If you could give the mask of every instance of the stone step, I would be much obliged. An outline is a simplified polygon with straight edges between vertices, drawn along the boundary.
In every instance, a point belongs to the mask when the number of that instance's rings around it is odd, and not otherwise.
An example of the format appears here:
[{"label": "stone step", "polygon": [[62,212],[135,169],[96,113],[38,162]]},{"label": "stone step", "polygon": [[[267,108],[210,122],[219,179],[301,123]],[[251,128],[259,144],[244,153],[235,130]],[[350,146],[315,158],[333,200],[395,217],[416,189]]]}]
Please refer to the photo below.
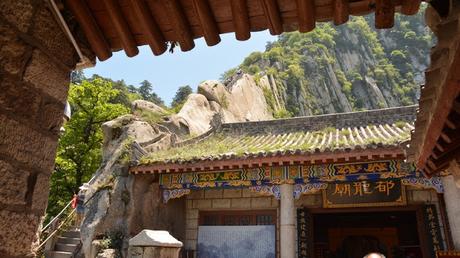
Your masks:
[{"label": "stone step", "polygon": [[75,238],[63,237],[59,237],[58,236],[56,244],[57,243],[70,244],[79,244],[80,242],[80,238]]},{"label": "stone step", "polygon": [[73,257],[73,253],[72,252],[58,251],[47,251],[45,254],[45,258],[71,258]]},{"label": "stone step", "polygon": [[78,246],[78,244],[68,244],[60,243],[56,243],[55,247],[55,251],[63,251],[70,252],[74,253],[76,250]]},{"label": "stone step", "polygon": [[62,233],[63,238],[64,237],[73,238],[80,238],[80,231],[74,230],[70,230],[72,231],[67,231]]}]

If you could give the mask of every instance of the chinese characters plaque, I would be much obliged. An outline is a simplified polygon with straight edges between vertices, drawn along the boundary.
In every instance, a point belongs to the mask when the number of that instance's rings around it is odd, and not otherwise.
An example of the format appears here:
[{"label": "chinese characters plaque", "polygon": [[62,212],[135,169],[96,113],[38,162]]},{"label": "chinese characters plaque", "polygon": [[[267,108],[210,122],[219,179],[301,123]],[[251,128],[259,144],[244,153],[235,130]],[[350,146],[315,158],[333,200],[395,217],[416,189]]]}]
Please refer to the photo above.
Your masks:
[{"label": "chinese characters plaque", "polygon": [[344,182],[329,183],[327,189],[323,190],[323,206],[326,208],[361,207],[378,206],[397,206],[406,205],[406,198],[405,189],[400,180],[380,180],[378,181],[366,181]]},{"label": "chinese characters plaque", "polygon": [[431,257],[437,257],[435,253],[444,249],[440,229],[439,222],[437,214],[436,206],[434,205],[425,205],[424,208],[424,224],[426,228],[428,235],[428,243],[430,247],[431,255]]},{"label": "chinese characters plaque", "polygon": [[311,253],[312,249],[311,248],[310,241],[313,235],[311,231],[312,227],[311,224],[312,220],[311,215],[306,208],[298,208],[297,211],[297,230],[298,236],[297,234],[298,239],[297,244],[298,242],[298,258],[307,258],[311,257]]}]

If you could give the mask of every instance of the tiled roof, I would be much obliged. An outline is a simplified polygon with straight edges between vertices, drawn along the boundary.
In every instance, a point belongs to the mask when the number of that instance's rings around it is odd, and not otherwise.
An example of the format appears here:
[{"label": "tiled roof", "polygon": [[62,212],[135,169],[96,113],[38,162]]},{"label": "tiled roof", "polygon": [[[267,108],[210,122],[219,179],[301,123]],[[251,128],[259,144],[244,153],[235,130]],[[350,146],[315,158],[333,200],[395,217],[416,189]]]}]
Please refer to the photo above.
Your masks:
[{"label": "tiled roof", "polygon": [[413,128],[412,123],[415,117],[415,106],[358,112],[264,121],[235,123],[224,124],[200,137],[185,142],[179,143],[174,147],[167,150],[150,153],[142,158],[140,164],[145,165],[178,164],[197,163],[201,161],[211,161],[235,159],[243,159],[272,156],[297,155],[309,155],[314,153],[361,150],[400,146],[400,144],[409,140],[410,132]]}]

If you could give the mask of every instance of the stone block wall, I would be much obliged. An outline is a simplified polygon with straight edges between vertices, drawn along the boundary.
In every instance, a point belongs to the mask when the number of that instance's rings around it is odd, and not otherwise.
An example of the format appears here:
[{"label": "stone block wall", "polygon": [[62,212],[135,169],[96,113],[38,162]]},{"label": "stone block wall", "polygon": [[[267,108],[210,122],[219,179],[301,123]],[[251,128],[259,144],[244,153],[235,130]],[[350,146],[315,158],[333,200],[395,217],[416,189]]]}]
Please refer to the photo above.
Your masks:
[{"label": "stone block wall", "polygon": [[[185,250],[196,250],[198,235],[199,215],[201,211],[212,211],[235,210],[276,210],[278,219],[277,232],[277,252],[279,252],[279,201],[272,197],[259,195],[259,194],[252,192],[248,189],[214,189],[210,190],[193,190],[190,194],[186,196],[186,234],[184,246]],[[279,258],[279,253],[277,255]]]},{"label": "stone block wall", "polygon": [[69,83],[70,72],[78,60],[73,47],[60,27],[49,8],[48,2],[43,0],[1,0],[0,5],[0,244],[0,258],[27,257],[33,255],[33,243],[37,243],[37,230],[42,220],[47,204],[50,176],[54,165],[59,129],[61,125]]},{"label": "stone block wall", "polygon": [[339,128],[366,126],[370,124],[391,124],[400,121],[405,121],[411,123],[415,120],[417,106],[407,106],[405,107],[387,108],[387,109],[363,111],[347,113],[329,114],[323,115],[282,119],[263,121],[256,121],[229,123],[223,124],[220,129],[226,133],[243,134],[272,133],[276,133],[281,134],[292,131],[307,130],[320,130],[329,127]]}]

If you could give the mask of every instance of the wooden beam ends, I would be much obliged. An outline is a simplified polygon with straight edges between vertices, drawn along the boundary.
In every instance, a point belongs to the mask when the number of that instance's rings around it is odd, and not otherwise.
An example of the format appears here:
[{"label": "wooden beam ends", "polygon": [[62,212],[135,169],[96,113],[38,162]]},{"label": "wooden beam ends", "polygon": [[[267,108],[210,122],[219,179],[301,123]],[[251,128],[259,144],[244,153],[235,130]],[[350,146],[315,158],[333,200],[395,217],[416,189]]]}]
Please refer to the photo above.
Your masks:
[{"label": "wooden beam ends", "polygon": [[194,48],[195,44],[193,40],[193,35],[189,23],[188,23],[186,15],[183,10],[179,0],[167,0],[163,2],[168,12],[171,17],[170,21],[172,22],[172,26],[177,38],[177,42],[179,42],[180,47],[183,52],[188,51]]},{"label": "wooden beam ends", "polygon": [[231,0],[231,8],[236,39],[241,41],[244,40],[248,40],[250,37],[250,26],[249,17],[246,0]]},{"label": "wooden beam ends", "polygon": [[278,35],[282,33],[283,31],[282,21],[277,1],[275,0],[260,0],[263,7],[264,11],[267,21],[269,30],[271,35]]},{"label": "wooden beam ends", "polygon": [[117,34],[121,41],[124,50],[127,56],[131,57],[136,55],[140,52],[137,47],[137,44],[132,33],[131,32],[127,22],[124,17],[121,9],[119,5],[117,0],[103,0],[104,4],[107,10],[108,15],[117,33]]},{"label": "wooden beam ends", "polygon": [[208,0],[193,0],[193,4],[198,18],[199,18],[202,30],[203,30],[204,37],[208,46],[212,46],[218,44],[221,40],[219,35],[220,33],[211,8],[209,4]]},{"label": "wooden beam ends", "polygon": [[302,32],[308,32],[314,29],[315,27],[316,18],[315,5],[314,0],[296,0],[297,6],[297,12],[299,27],[299,31]]},{"label": "wooden beam ends", "polygon": [[395,6],[393,0],[375,0],[375,27],[378,29],[384,29],[391,28],[394,26]]},{"label": "wooden beam ends", "polygon": [[402,14],[407,15],[415,15],[419,10],[421,2],[421,0],[404,0],[403,2],[402,0],[401,12]]},{"label": "wooden beam ends", "polygon": [[138,22],[141,24],[149,45],[154,55],[160,55],[165,52],[167,48],[166,41],[157,23],[154,19],[145,0],[131,0],[131,5],[136,17],[138,18]]},{"label": "wooden beam ends", "polygon": [[82,28],[85,34],[92,49],[98,58],[99,60],[103,61],[111,57],[112,53],[109,45],[91,12],[86,4],[85,0],[66,0],[66,3],[72,12]]},{"label": "wooden beam ends", "polygon": [[339,25],[343,24],[348,21],[349,17],[349,9],[348,0],[335,0],[334,5],[334,23],[335,25]]}]

